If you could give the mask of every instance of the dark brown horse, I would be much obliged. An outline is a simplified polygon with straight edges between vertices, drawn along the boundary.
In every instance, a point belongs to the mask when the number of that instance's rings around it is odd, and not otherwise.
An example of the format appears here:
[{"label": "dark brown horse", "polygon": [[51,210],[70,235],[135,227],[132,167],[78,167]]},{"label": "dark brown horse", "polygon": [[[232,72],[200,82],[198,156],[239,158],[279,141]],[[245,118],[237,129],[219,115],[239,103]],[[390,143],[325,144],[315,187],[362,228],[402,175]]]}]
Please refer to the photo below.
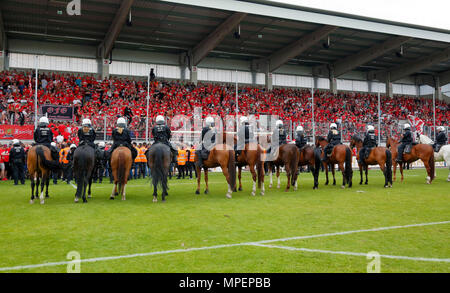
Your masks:
[{"label": "dark brown horse", "polygon": [[[347,183],[350,188],[352,187],[352,177],[353,173],[352,166],[352,153],[350,148],[345,145],[341,144],[335,146],[332,151],[330,157],[328,157],[327,161],[323,163],[325,168],[326,176],[326,181],[325,185],[328,185],[329,182],[328,177],[328,165],[330,165],[332,171],[333,177],[333,185],[337,185],[336,184],[334,169],[334,165],[337,164],[342,173],[343,177],[343,182],[341,187],[344,188]],[[325,146],[328,145],[328,141],[323,137],[320,136],[316,138],[316,146],[322,148],[322,156],[325,156],[324,151]]]},{"label": "dark brown horse", "polygon": [[253,178],[252,196],[255,196],[256,192],[256,184],[261,190],[261,195],[264,195],[265,191],[264,186],[264,173],[263,150],[257,143],[250,143],[246,144],[237,159],[236,164],[238,168],[239,190],[240,191],[242,190],[241,175],[241,168],[248,165]]},{"label": "dark brown horse", "polygon": [[[406,163],[412,163],[420,159],[423,163],[426,169],[428,175],[427,178],[427,184],[431,184],[435,176],[435,170],[434,151],[432,146],[427,144],[413,144],[410,154],[403,153],[403,161]],[[398,164],[396,160],[398,152],[398,147],[400,144],[397,140],[389,136],[386,143],[386,147],[390,148],[392,155],[392,159],[394,174],[394,182],[396,179],[396,168],[397,164]],[[399,164],[400,168],[401,178],[402,183],[404,179],[403,172],[403,164]]]},{"label": "dark brown horse", "polygon": [[[235,153],[232,147],[226,144],[216,144],[210,151],[208,158],[205,160],[203,160],[203,168],[205,175],[205,181],[206,185],[205,194],[209,194],[208,175],[208,169],[211,168],[221,167],[223,173],[225,177],[228,184],[228,191],[226,195],[227,198],[232,198],[232,193],[236,187],[236,172],[235,157]],[[198,176],[197,179],[197,185],[196,194],[200,194],[201,168],[197,163],[198,159],[198,155],[195,158],[195,164]]]},{"label": "dark brown horse", "polygon": [[360,179],[360,184],[364,183],[363,182],[363,169],[365,172],[365,178],[366,176],[365,184],[368,185],[368,165],[379,165],[382,172],[385,178],[385,182],[384,187],[392,187],[392,155],[389,149],[382,147],[376,147],[372,148],[368,157],[364,160],[364,164],[359,164],[359,154],[363,144],[363,140],[358,136],[354,135],[356,136],[352,136],[350,146],[352,148],[356,147],[357,153],[356,157],[357,157],[360,173],[361,181]]},{"label": "dark brown horse", "polygon": [[114,184],[111,196],[109,198],[113,200],[118,194],[122,195],[122,200],[126,200],[126,186],[128,178],[132,164],[132,155],[130,149],[126,147],[117,147],[113,152],[111,156],[111,169],[113,174],[114,180]]},{"label": "dark brown horse", "polygon": [[280,188],[281,181],[280,180],[280,167],[285,167],[287,179],[287,185],[285,190],[286,192],[290,190],[290,185],[294,186],[294,190],[297,190],[297,183],[298,170],[299,152],[297,146],[294,144],[283,144],[278,148],[274,150],[273,158],[271,158],[272,155],[268,154],[268,167],[270,179],[270,183],[269,188],[271,188],[273,184],[272,173],[274,168],[276,168],[277,174],[276,174],[278,181],[277,188]]},{"label": "dark brown horse", "polygon": [[[315,148],[312,146],[307,145],[299,149],[299,157],[298,166],[300,167],[305,166],[309,166],[309,167],[314,179],[314,184],[313,189],[318,189],[318,180],[320,169],[321,160],[320,155],[320,150]],[[297,179],[296,184],[298,184],[298,180]]]},{"label": "dark brown horse", "polygon": [[169,169],[172,158],[171,159],[172,154],[169,146],[162,143],[157,143],[152,145],[146,153],[147,162],[149,167],[151,171],[152,183],[154,188],[153,197],[153,202],[157,202],[157,187],[161,185],[162,191],[162,201],[165,202],[165,198],[168,194],[168,181]]},{"label": "dark brown horse", "polygon": [[[40,198],[40,203],[43,204],[45,203],[43,190],[44,190],[44,183],[46,187],[46,198],[50,197],[48,191],[50,171],[59,171],[60,166],[59,166],[58,162],[52,161],[51,152],[49,148],[45,146],[41,145],[37,145],[32,147],[28,152],[27,157],[27,163],[28,173],[30,177],[31,181],[31,197],[30,204],[34,204],[34,198]],[[41,183],[41,192],[39,196],[39,186]],[[36,195],[34,195],[34,190],[36,186]]]}]

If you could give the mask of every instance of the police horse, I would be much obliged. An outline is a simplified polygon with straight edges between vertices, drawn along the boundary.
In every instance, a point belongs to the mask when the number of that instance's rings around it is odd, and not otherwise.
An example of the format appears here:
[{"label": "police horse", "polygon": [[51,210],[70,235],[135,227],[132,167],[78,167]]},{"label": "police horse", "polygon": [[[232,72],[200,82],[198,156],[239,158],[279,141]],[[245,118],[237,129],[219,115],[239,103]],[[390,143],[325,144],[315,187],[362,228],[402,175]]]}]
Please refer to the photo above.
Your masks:
[{"label": "police horse", "polygon": [[[439,150],[439,152],[434,152],[434,158],[435,162],[445,161],[447,166],[448,168],[449,166],[449,174],[447,178],[447,182],[450,182],[450,146],[448,143],[447,145],[443,145]],[[423,135],[418,135],[419,139],[419,143],[427,144],[432,145],[434,142],[429,137],[422,134]]]},{"label": "police horse", "polygon": [[172,160],[172,153],[170,148],[168,145],[161,143],[154,143],[146,153],[147,163],[151,171],[152,177],[152,183],[154,188],[153,197],[153,202],[157,203],[157,189],[159,185],[162,189],[162,202],[165,202],[165,198],[168,194],[168,183],[169,167]]},{"label": "police horse", "polygon": [[79,202],[81,196],[83,200],[83,203],[87,203],[86,196],[86,189],[88,189],[88,198],[91,198],[91,188],[92,182],[93,172],[95,168],[95,149],[85,143],[77,148],[74,153],[73,163],[73,167],[74,177],[76,181],[77,187],[75,198],[75,203]]}]

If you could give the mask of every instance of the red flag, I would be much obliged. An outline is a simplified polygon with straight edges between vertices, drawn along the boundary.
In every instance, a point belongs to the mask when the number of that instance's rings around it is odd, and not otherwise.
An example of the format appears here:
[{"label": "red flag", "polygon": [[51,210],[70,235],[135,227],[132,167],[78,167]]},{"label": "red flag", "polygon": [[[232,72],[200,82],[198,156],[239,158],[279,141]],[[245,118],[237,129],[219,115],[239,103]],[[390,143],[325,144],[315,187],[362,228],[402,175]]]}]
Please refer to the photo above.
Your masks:
[{"label": "red flag", "polygon": [[424,121],[419,118],[412,115],[408,115],[408,119],[411,125],[412,126],[416,129],[414,130],[421,135],[423,134],[423,131]]}]

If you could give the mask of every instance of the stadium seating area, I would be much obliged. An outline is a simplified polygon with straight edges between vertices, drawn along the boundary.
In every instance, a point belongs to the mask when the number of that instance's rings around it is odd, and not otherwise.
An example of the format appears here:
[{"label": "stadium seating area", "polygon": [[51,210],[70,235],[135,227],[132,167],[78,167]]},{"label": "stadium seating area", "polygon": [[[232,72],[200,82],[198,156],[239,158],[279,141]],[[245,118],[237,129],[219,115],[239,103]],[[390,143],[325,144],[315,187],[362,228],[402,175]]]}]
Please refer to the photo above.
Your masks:
[{"label": "stadium seating area", "polygon": [[[129,111],[130,128],[137,133],[145,131],[146,104],[147,86],[146,81],[136,81],[125,78],[100,81],[91,76],[57,73],[39,74],[38,104],[74,105],[77,122],[55,125],[55,134],[60,134],[67,138],[75,134],[70,127],[77,127],[79,119],[90,117],[96,129],[103,129],[106,117],[107,127],[110,131],[117,117],[123,115],[125,111]],[[150,91],[150,120],[160,114],[170,118],[177,114],[192,116],[194,107],[202,107],[204,114],[235,115],[235,85],[223,85],[200,83],[196,85],[174,81],[158,81],[152,83]],[[292,125],[303,124],[308,128],[311,120],[310,90],[283,88],[267,91],[262,88],[245,86],[240,87],[239,114],[268,114],[279,115],[284,122],[292,121]],[[341,119],[348,135],[364,128],[367,123],[376,123],[378,107],[377,95],[365,93],[354,93],[342,92],[335,95],[327,91],[318,90],[315,94],[315,121],[325,129],[329,123]],[[2,71],[0,75],[0,124],[33,124],[34,114],[34,79],[31,80],[29,74],[17,71]],[[410,115],[418,116],[429,126],[433,124],[433,107],[431,99],[402,96],[397,96],[392,99],[382,96],[381,100],[383,121],[383,127],[387,128]],[[446,125],[450,120],[450,105],[437,100],[436,105],[436,125]],[[320,126],[317,133],[321,133]]]}]

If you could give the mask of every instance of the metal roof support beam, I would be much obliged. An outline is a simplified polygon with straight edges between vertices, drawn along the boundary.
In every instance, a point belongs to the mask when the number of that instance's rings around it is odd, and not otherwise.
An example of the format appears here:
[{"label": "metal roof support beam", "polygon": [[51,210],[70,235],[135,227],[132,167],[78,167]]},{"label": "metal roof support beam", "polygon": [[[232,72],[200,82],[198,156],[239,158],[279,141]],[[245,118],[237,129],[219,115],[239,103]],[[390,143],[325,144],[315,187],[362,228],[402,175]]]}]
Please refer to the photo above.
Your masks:
[{"label": "metal roof support beam", "polygon": [[[355,54],[339,60],[332,64],[332,66],[334,69],[334,75],[338,77],[348,72],[357,67],[362,65],[383,55],[400,46],[413,38],[408,37],[400,36],[390,38],[383,42],[375,45],[369,48],[363,50]],[[313,68],[314,74],[324,76],[328,75],[328,68],[326,65],[322,65]]]},{"label": "metal roof support beam", "polygon": [[386,96],[390,98],[393,98],[393,86],[390,78],[390,74],[388,73],[385,80],[386,88]]},{"label": "metal roof support beam", "polygon": [[229,17],[212,32],[204,39],[198,44],[194,48],[191,53],[192,58],[191,59],[192,61],[191,66],[197,66],[213,49],[219,45],[222,40],[244,19],[247,14],[238,12],[233,14]]},{"label": "metal roof support beam", "polygon": [[389,72],[391,82],[396,81],[411,74],[418,72],[426,68],[438,63],[450,60],[450,46],[444,50],[435,54],[421,58],[417,60],[411,61],[394,68],[392,68],[387,71],[381,71],[371,72],[367,75],[369,79],[374,79],[382,81],[385,81]]},{"label": "metal roof support beam", "polygon": [[295,42],[265,58],[260,59],[253,62],[253,69],[260,72],[263,71],[273,72],[291,59],[299,55],[306,50],[312,46],[316,44],[322,39],[327,36],[331,33],[338,29],[338,27],[334,26],[325,25],[314,31],[305,35]]},{"label": "metal roof support beam", "polygon": [[441,73],[438,75],[439,79],[439,85],[442,86],[443,86],[450,83],[450,70],[447,71],[442,73]]},{"label": "metal roof support beam", "polygon": [[98,47],[97,53],[99,58],[107,59],[120,32],[125,22],[134,0],[123,0],[118,11],[117,11],[115,16],[107,32],[103,41]]}]

